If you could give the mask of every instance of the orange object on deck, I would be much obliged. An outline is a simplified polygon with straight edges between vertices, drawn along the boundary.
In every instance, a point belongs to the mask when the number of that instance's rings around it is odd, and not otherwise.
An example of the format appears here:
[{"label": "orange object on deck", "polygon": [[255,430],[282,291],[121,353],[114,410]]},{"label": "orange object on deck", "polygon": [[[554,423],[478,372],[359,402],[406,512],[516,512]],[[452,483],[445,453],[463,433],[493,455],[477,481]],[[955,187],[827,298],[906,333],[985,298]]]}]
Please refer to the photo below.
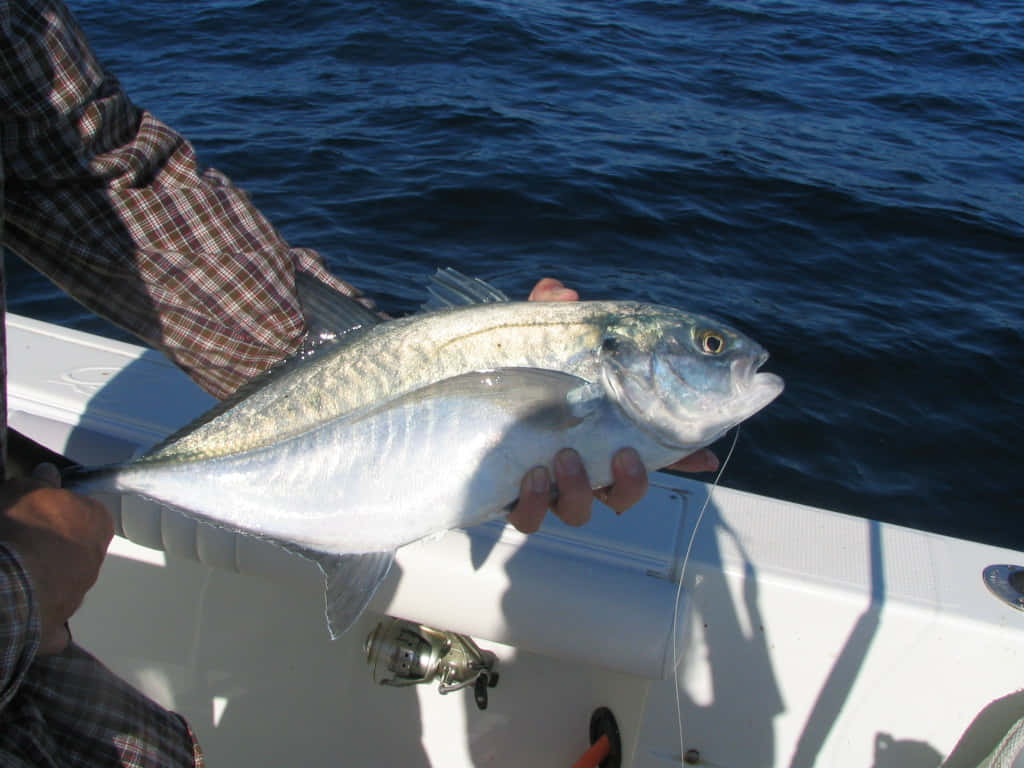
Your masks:
[{"label": "orange object on deck", "polygon": [[601,735],[587,751],[574,763],[573,768],[597,768],[609,755],[611,748],[611,744],[607,735]]}]

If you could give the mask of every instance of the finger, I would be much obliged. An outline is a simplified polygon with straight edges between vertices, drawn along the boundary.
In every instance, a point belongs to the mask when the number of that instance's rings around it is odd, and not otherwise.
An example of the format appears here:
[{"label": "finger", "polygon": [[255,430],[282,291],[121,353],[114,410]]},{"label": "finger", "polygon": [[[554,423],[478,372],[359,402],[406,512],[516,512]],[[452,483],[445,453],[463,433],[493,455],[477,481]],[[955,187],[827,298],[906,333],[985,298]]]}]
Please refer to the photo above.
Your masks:
[{"label": "finger", "polygon": [[100,549],[102,558],[105,554],[116,532],[114,519],[109,509],[103,504],[95,499],[87,497],[83,497],[84,501],[89,504],[93,512],[98,540],[101,545]]},{"label": "finger", "polygon": [[572,289],[566,288],[562,282],[553,278],[543,278],[534,287],[529,296],[529,301],[577,301],[579,297],[578,293]]},{"label": "finger", "polygon": [[547,468],[540,466],[532,469],[526,474],[521,482],[519,499],[508,516],[509,522],[520,531],[524,533],[534,533],[539,529],[547,511],[550,500],[550,477]]},{"label": "finger", "polygon": [[614,481],[612,486],[606,489],[600,497],[602,502],[620,514],[640,501],[647,492],[649,483],[646,470],[637,452],[631,448],[623,448],[614,455],[612,463],[612,468]]},{"label": "finger", "polygon": [[553,510],[564,523],[573,526],[580,526],[589,521],[593,502],[593,493],[583,465],[578,454],[573,449],[564,449],[555,456],[555,481],[558,488],[558,500]]},{"label": "finger", "polygon": [[51,655],[59,653],[67,648],[71,641],[71,634],[66,622],[40,638],[39,655]]},{"label": "finger", "polygon": [[61,477],[60,472],[56,465],[48,462],[44,462],[36,466],[32,472],[32,478],[54,488],[59,488],[61,485]]},{"label": "finger", "polygon": [[717,456],[711,451],[707,449],[702,449],[666,468],[689,473],[712,472],[717,471],[720,466],[720,462]]}]

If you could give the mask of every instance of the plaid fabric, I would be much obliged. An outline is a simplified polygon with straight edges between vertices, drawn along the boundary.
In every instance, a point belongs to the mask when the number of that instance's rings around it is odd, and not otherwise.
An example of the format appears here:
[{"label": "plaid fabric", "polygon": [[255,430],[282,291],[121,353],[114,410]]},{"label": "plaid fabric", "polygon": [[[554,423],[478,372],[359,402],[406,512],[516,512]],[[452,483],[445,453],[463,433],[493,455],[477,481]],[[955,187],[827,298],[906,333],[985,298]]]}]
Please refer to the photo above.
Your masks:
[{"label": "plaid fabric", "polygon": [[200,170],[193,148],[181,136],[129,101],[116,79],[101,67],[67,8],[57,0],[0,0],[0,118],[6,179],[5,244],[83,304],[161,350],[215,396],[224,397],[248,379],[296,349],[305,329],[294,286],[294,270],[303,269],[351,296],[358,291],[328,274],[316,252],[290,247],[236,186],[217,170]]},{"label": "plaid fabric", "polygon": [[32,609],[31,588],[27,575],[14,554],[0,543],[0,635],[0,713],[6,713],[20,686],[35,655],[39,642],[39,618]]}]

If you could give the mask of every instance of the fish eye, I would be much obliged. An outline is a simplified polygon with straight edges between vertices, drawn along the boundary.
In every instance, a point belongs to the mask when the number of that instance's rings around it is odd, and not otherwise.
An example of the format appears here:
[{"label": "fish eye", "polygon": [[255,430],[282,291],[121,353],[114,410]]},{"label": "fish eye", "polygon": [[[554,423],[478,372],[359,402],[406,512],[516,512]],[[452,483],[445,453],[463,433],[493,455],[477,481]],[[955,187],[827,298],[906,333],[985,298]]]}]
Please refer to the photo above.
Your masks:
[{"label": "fish eye", "polygon": [[705,354],[712,355],[718,355],[724,351],[726,345],[723,336],[713,331],[707,330],[700,333],[699,338],[700,347]]},{"label": "fish eye", "polygon": [[604,353],[615,353],[619,348],[619,340],[611,335],[603,339],[601,343],[601,351]]}]

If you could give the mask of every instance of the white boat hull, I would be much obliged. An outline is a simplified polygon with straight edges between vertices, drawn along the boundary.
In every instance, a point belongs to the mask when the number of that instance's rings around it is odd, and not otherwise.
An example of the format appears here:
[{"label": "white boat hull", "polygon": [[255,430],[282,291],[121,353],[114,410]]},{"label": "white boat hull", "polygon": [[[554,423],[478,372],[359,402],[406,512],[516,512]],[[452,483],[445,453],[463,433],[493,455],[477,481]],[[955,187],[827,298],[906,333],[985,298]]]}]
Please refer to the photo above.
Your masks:
[{"label": "white boat hull", "polygon": [[[570,766],[587,749],[590,713],[600,705],[611,708],[621,729],[625,767],[654,768],[679,764],[681,753],[676,698],[678,680],[685,745],[707,766],[937,767],[978,764],[1024,709],[1024,613],[996,600],[982,582],[982,569],[997,563],[1024,565],[1024,554],[719,488],[708,506],[685,574],[676,635],[672,636],[676,586],[684,549],[709,489],[704,484],[660,474],[646,501],[620,519],[603,507],[585,529],[570,529],[553,520],[531,538],[494,523],[401,550],[393,573],[354,630],[332,643],[323,625],[322,591],[316,567],[272,547],[194,523],[170,511],[133,499],[110,499],[120,527],[98,583],[71,624],[76,640],[155,699],[189,718],[212,765]],[[136,347],[9,315],[9,404],[11,425],[77,460],[95,463],[131,455],[202,412],[212,401],[158,355]],[[434,687],[390,688],[374,685],[361,646],[382,612],[469,635],[501,658],[501,680],[483,713],[465,692],[439,696]]]}]

